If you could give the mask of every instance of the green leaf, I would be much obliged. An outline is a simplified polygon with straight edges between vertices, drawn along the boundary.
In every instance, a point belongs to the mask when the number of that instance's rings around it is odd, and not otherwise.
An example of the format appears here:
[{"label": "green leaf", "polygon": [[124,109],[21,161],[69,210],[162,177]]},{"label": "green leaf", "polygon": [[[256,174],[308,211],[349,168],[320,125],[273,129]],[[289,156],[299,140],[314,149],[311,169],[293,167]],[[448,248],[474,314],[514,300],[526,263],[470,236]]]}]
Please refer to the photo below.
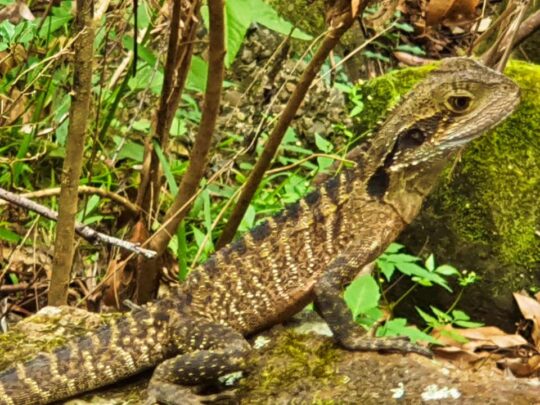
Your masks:
[{"label": "green leaf", "polygon": [[414,27],[411,25],[407,23],[394,23],[395,27],[405,32],[410,33],[414,32]]},{"label": "green leaf", "polygon": [[227,51],[225,63],[226,67],[231,66],[240,48],[246,33],[253,20],[253,14],[254,12],[250,0],[235,0],[226,2],[226,25]]},{"label": "green leaf", "polygon": [[22,239],[21,236],[4,227],[0,227],[0,239],[11,243],[17,243]]},{"label": "green leaf", "polygon": [[390,280],[395,270],[395,265],[381,258],[376,261],[377,265],[385,277],[387,281],[391,281]]},{"label": "green leaf", "polygon": [[365,327],[368,329],[381,319],[384,315],[383,311],[377,307],[372,308],[368,309],[363,313],[359,315],[356,319],[356,323]]},{"label": "green leaf", "polygon": [[[144,146],[140,144],[127,140],[123,145],[118,154],[118,160],[126,159],[130,159],[136,162],[142,162],[144,153]],[[119,146],[123,139],[119,136],[114,136],[113,138],[116,145]]]},{"label": "green leaf", "polygon": [[372,276],[367,275],[356,278],[345,291],[344,298],[353,315],[354,319],[360,314],[364,313],[368,310],[377,306],[380,298],[380,291],[377,283]]},{"label": "green leaf", "polygon": [[349,112],[350,117],[354,117],[359,114],[364,110],[364,104],[360,102],[357,102],[354,108]]},{"label": "green leaf", "polygon": [[204,92],[206,88],[207,79],[208,71],[208,63],[198,56],[193,56],[191,63],[190,71],[189,71],[186,83],[186,87],[192,90],[200,92]]},{"label": "green leaf", "polygon": [[386,56],[382,55],[381,53],[369,51],[364,51],[362,54],[366,57],[371,59],[375,59],[383,61],[388,63],[391,60]]},{"label": "green leaf", "polygon": [[452,322],[452,317],[448,314],[441,310],[433,306],[430,306],[431,309],[434,314],[438,317],[439,321],[446,323],[448,323]]},{"label": "green leaf", "polygon": [[384,254],[395,253],[403,249],[404,247],[404,246],[398,243],[391,243],[386,249]]},{"label": "green leaf", "polygon": [[[150,68],[156,66],[157,59],[153,52],[148,48],[143,45],[138,44],[137,49],[138,57],[149,65]],[[134,50],[134,42],[133,37],[129,35],[125,35],[122,39],[122,43],[125,49],[132,51]]]},{"label": "green leaf", "polygon": [[426,55],[425,51],[421,48],[420,47],[415,45],[401,44],[396,47],[397,50],[420,56]]},{"label": "green leaf", "polygon": [[399,336],[403,336],[408,337],[413,344],[418,341],[422,341],[434,344],[441,344],[438,340],[431,336],[421,331],[416,328],[410,326],[406,326],[406,319],[402,318],[396,318],[386,322],[385,325],[378,329],[377,336],[386,336],[390,337]]},{"label": "green leaf", "polygon": [[[51,16],[46,18],[44,23],[38,35],[40,39],[46,39],[49,35],[66,26],[72,19],[72,15],[63,15],[61,16]],[[39,21],[36,18],[35,22]]]},{"label": "green leaf", "polygon": [[484,326],[484,323],[469,321],[455,321],[454,323],[458,326],[465,328],[476,328]]},{"label": "green leaf", "polygon": [[470,317],[464,312],[460,310],[453,310],[451,313],[454,320],[462,320],[466,321],[470,320]]},{"label": "green leaf", "polygon": [[468,342],[469,340],[463,336],[456,330],[441,329],[439,332],[442,336],[445,336],[450,338],[459,343],[464,344]]},{"label": "green leaf", "polygon": [[334,148],[332,143],[327,140],[317,133],[315,135],[315,141],[317,148],[321,151],[325,153],[330,153],[333,149]]},{"label": "green leaf", "polygon": [[452,266],[448,265],[440,265],[442,266],[438,266],[435,270],[436,273],[446,276],[458,275],[460,274],[458,270]]},{"label": "green leaf", "polygon": [[421,279],[426,280],[421,282],[421,284],[429,286],[429,283],[425,283],[425,281],[428,281],[438,285],[444,288],[450,292],[452,292],[452,290],[448,285],[445,279],[436,274],[429,271],[414,263],[406,262],[396,262],[395,264],[398,269],[403,273],[410,276],[415,276]]},{"label": "green leaf", "polygon": [[425,262],[425,266],[427,270],[432,271],[434,270],[435,266],[435,261],[434,256],[435,255],[431,254],[430,255]]},{"label": "green leaf", "polygon": [[[261,24],[274,31],[284,35],[289,35],[294,27],[292,34],[292,38],[309,41],[313,39],[312,36],[296,28],[289,22],[285,20],[279,15],[275,9],[265,2],[261,0],[249,0],[246,2],[250,3],[251,9],[253,12],[253,20]],[[237,1],[239,0],[232,0]]]},{"label": "green leaf", "polygon": [[421,317],[429,326],[434,327],[439,326],[440,324],[439,320],[427,313],[420,309],[419,307],[415,306],[415,308],[418,313]]},{"label": "green leaf", "polygon": [[395,263],[411,263],[419,261],[420,259],[416,256],[401,253],[398,253],[394,254],[386,255],[388,261]]},{"label": "green leaf", "polygon": [[154,147],[159,160],[162,166],[165,177],[170,190],[174,197],[178,191],[178,187],[175,179],[170,167],[169,163],[162,150],[158,143],[154,141],[153,144]]}]

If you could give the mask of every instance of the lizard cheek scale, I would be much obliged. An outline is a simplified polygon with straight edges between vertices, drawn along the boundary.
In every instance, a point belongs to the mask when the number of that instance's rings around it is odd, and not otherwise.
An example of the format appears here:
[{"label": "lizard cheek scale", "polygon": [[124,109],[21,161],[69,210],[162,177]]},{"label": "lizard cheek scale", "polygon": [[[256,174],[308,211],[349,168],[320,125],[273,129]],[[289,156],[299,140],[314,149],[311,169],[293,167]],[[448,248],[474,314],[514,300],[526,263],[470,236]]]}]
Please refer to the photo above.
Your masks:
[{"label": "lizard cheek scale", "polygon": [[439,68],[404,97],[366,143],[352,150],[347,158],[356,163],[320,185],[315,191],[254,229],[242,238],[218,251],[203,265],[191,272],[186,280],[171,296],[135,310],[119,319],[50,353],[43,354],[0,372],[0,405],[46,404],[110,384],[148,369],[155,369],[148,388],[149,400],[180,404],[201,401],[194,387],[245,367],[244,361],[251,349],[245,337],[283,321],[311,302],[330,327],[337,343],[350,350],[383,350],[431,354],[428,350],[400,339],[367,339],[355,323],[342,298],[343,289],[353,280],[363,266],[375,260],[414,217],[451,156],[467,143],[500,122],[512,112],[519,102],[519,88],[508,78],[469,59],[452,57],[441,62]]}]

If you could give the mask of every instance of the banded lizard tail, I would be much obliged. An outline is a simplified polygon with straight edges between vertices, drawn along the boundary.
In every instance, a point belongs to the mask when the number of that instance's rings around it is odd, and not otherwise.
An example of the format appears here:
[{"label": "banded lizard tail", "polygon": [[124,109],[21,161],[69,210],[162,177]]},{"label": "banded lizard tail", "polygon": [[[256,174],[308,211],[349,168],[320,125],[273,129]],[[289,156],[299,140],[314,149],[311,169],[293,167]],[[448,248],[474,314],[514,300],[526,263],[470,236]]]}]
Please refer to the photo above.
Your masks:
[{"label": "banded lizard tail", "polygon": [[242,369],[250,347],[244,337],[285,320],[311,302],[329,325],[338,343],[349,350],[380,350],[423,351],[406,342],[365,338],[353,320],[341,297],[342,289],[352,281],[362,266],[376,259],[420,210],[424,198],[436,183],[438,175],[451,156],[484,131],[496,125],[511,113],[519,102],[519,88],[504,76],[468,59],[452,58],[446,60],[402,100],[368,141],[352,150],[348,156],[356,164],[322,183],[316,190],[212,256],[205,264],[194,270],[173,295],[133,311],[118,320],[51,353],[44,353],[25,363],[18,364],[0,373],[0,405],[45,404],[112,383],[156,366],[149,387],[150,397],[166,403],[188,403],[200,400],[188,387],[205,383],[227,373]]}]

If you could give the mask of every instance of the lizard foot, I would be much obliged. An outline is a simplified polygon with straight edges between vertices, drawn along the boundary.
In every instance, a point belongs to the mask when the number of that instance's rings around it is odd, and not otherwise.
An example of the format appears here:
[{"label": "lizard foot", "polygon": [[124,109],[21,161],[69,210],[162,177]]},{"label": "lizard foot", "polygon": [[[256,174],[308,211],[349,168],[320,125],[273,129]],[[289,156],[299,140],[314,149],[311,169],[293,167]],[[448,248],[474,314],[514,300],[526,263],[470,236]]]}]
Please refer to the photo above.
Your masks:
[{"label": "lizard foot", "polygon": [[430,358],[433,357],[433,353],[428,349],[418,345],[411,343],[407,337],[382,337],[376,338],[370,337],[366,337],[362,335],[354,335],[344,339],[340,342],[346,349],[356,351],[380,351],[406,353],[416,353]]},{"label": "lizard foot", "polygon": [[172,405],[198,405],[210,403],[218,401],[231,400],[235,398],[236,390],[229,390],[213,394],[203,395],[198,393],[204,386],[194,386],[190,387],[166,382],[161,382],[154,384],[151,383],[148,389],[148,398],[144,405],[153,405],[157,404]]}]

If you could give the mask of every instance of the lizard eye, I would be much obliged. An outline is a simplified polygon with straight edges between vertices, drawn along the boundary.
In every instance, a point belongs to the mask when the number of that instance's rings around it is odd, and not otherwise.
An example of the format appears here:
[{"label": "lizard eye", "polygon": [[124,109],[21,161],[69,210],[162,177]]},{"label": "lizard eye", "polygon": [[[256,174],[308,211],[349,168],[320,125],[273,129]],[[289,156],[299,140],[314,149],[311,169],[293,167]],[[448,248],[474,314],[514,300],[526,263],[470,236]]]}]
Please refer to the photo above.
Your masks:
[{"label": "lizard eye", "polygon": [[446,104],[449,109],[457,113],[462,113],[468,110],[471,104],[472,98],[469,96],[463,95],[459,95],[461,96],[452,96],[448,97]]}]

